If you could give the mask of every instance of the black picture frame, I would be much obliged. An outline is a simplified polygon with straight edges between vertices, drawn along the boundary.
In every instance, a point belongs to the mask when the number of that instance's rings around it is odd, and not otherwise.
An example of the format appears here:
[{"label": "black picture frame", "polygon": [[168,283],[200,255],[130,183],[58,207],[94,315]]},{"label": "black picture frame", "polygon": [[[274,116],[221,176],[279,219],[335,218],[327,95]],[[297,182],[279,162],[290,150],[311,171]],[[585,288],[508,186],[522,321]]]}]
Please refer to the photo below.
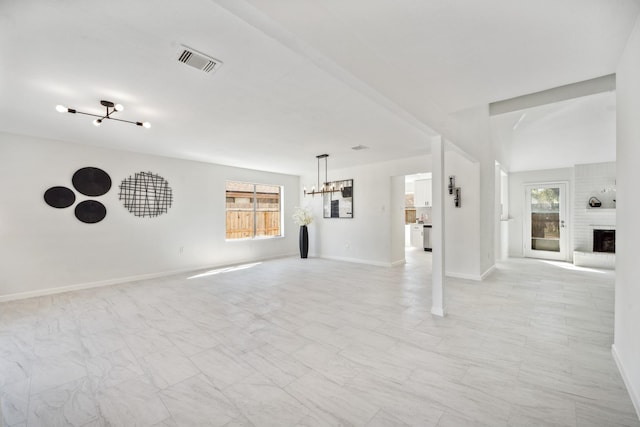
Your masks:
[{"label": "black picture frame", "polygon": [[323,196],[323,218],[333,218],[352,219],[354,214],[353,195],[353,179],[333,181],[328,183],[328,190]]}]

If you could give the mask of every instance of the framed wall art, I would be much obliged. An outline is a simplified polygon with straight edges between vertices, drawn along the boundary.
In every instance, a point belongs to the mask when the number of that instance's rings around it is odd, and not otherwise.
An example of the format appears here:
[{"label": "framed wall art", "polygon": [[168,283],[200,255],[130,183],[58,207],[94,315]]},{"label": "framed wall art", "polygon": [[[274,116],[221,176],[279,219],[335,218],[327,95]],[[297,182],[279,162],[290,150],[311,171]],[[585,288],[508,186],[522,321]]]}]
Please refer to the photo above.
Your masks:
[{"label": "framed wall art", "polygon": [[328,188],[331,190],[324,193],[323,197],[323,218],[353,218],[353,179],[349,179],[347,180],[341,180],[328,183]]}]

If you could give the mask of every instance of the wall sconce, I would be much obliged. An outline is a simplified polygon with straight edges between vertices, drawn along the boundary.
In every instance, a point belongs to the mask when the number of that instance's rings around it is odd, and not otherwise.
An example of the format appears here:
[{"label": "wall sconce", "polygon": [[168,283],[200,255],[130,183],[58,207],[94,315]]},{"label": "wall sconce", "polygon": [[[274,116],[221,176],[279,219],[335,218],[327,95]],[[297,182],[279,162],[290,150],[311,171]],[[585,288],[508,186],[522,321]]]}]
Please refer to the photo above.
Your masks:
[{"label": "wall sconce", "polygon": [[449,195],[452,195],[455,187],[455,176],[449,176],[449,182],[448,189]]},{"label": "wall sconce", "polygon": [[456,208],[460,208],[461,206],[461,189],[460,187],[456,187],[454,191],[455,191],[454,201],[454,205]]}]

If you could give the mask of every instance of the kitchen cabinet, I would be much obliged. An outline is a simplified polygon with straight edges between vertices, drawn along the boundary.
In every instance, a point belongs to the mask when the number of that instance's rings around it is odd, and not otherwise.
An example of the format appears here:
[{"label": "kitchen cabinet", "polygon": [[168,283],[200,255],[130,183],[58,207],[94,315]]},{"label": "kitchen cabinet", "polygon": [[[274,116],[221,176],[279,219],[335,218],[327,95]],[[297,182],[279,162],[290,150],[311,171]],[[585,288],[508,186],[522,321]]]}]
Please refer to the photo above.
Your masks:
[{"label": "kitchen cabinet", "polygon": [[422,248],[424,240],[423,237],[423,224],[412,224],[410,231],[410,247]]},{"label": "kitchen cabinet", "polygon": [[428,179],[426,180],[416,180],[414,184],[415,185],[414,192],[414,201],[415,207],[432,207],[432,180]]}]

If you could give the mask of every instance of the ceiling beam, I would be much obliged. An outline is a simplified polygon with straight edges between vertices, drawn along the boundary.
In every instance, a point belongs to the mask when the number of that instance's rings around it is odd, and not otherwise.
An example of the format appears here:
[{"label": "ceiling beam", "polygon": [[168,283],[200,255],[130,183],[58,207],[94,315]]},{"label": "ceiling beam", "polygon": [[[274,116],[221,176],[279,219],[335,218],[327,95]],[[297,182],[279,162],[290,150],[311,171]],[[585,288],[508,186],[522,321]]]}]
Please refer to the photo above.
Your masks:
[{"label": "ceiling beam", "polygon": [[542,91],[517,97],[495,102],[489,104],[489,111],[491,116],[517,111],[525,109],[572,99],[604,92],[615,91],[616,87],[616,77],[614,73],[600,77],[557,87]]}]

